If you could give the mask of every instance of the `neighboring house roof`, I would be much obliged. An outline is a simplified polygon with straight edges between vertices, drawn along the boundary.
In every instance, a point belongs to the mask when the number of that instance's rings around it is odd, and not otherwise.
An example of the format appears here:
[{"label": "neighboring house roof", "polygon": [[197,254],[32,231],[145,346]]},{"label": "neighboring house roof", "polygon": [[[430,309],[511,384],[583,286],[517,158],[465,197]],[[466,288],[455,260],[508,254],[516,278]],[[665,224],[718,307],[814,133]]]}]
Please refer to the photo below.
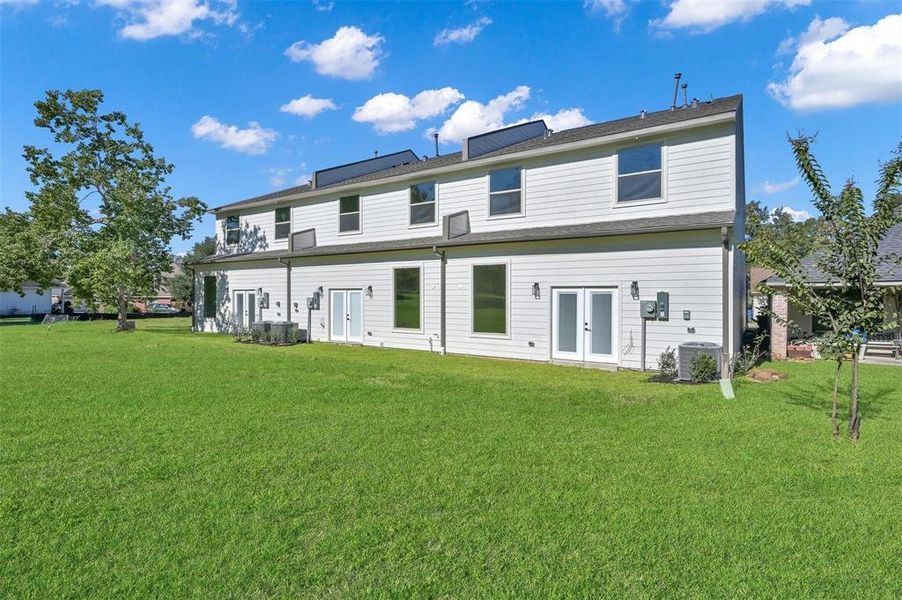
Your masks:
[{"label": "neighboring house roof", "polygon": [[766,280],[770,277],[774,275],[774,271],[760,267],[752,267],[749,271],[749,280],[750,288],[754,294],[756,293],[758,284]]},{"label": "neighboring house roof", "polygon": [[222,254],[208,257],[191,264],[209,264],[310,257],[315,256],[348,254],[430,248],[434,246],[441,248],[447,247],[496,243],[585,238],[707,229],[733,225],[735,221],[735,211],[717,211],[673,216],[608,221],[585,224],[538,227],[503,231],[473,232],[451,239],[445,239],[440,236],[312,247],[300,251],[278,250],[237,254]]},{"label": "neighboring house roof", "polygon": [[[877,270],[878,282],[887,285],[902,284],[902,243],[902,223],[898,223],[888,231],[878,247],[878,255],[883,259]],[[812,255],[802,260],[801,265],[810,283],[826,285],[830,283],[830,278],[816,267],[816,256]],[[774,275],[765,280],[767,284],[774,287],[783,287],[786,283],[781,277]]]},{"label": "neighboring house roof", "polygon": [[227,204],[214,208],[213,212],[225,211],[263,202],[301,198],[314,191],[381,180],[385,178],[433,170],[465,162],[475,164],[487,159],[509,154],[561,145],[672,124],[715,115],[737,111],[741,105],[742,95],[734,95],[671,110],[664,110],[551,133],[547,136],[529,139],[464,161],[461,152],[455,152],[379,171],[326,186],[321,186],[314,190],[307,184]]}]

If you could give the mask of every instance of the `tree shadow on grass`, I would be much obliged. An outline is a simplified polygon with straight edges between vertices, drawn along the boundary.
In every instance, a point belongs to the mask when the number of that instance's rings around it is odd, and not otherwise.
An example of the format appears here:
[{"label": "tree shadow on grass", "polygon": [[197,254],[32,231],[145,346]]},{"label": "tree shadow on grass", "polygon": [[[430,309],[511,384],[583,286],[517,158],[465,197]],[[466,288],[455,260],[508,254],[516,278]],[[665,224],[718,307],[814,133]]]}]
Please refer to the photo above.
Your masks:
[{"label": "tree shadow on grass", "polygon": [[[829,416],[832,411],[832,400],[833,382],[832,378],[826,377],[821,380],[815,380],[790,376],[790,379],[775,385],[786,402],[792,405],[808,408]],[[859,397],[862,414],[867,418],[881,418],[894,396],[898,394],[898,389],[891,386],[884,386],[873,388],[866,387],[860,388]],[[849,401],[849,384],[844,379],[841,383],[838,395],[841,413],[847,409]]]}]

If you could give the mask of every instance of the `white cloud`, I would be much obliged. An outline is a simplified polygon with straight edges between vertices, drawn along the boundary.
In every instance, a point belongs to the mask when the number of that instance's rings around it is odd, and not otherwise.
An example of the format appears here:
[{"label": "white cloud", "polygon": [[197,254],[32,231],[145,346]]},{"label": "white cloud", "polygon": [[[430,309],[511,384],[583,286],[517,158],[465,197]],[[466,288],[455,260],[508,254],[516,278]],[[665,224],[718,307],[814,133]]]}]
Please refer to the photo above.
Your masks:
[{"label": "white cloud", "polygon": [[247,154],[262,154],[268,149],[278,136],[276,131],[261,127],[259,123],[253,121],[249,122],[247,128],[241,129],[236,126],[222,123],[214,117],[204,115],[192,127],[193,135],[197,138],[215,142],[224,148],[232,149]]},{"label": "white cloud", "polygon": [[795,48],[796,53],[785,80],[768,84],[767,90],[777,101],[794,109],[807,110],[842,108],[868,103],[888,103],[902,100],[902,13],[885,17],[873,25],[852,28],[842,19],[813,20],[806,32],[781,44],[783,50]]},{"label": "white cloud", "polygon": [[289,167],[279,167],[275,168],[271,168],[266,171],[270,177],[269,182],[272,187],[280,187],[284,185],[291,170]]},{"label": "white cloud", "polygon": [[799,210],[786,206],[772,210],[772,215],[780,211],[784,212],[791,217],[793,221],[799,222],[804,221],[812,217],[809,212],[805,210]]},{"label": "white cloud", "polygon": [[301,173],[293,178],[293,185],[302,185],[307,183],[313,177],[310,173],[305,171],[307,167],[306,163],[302,162],[298,168],[294,167],[278,167],[267,169],[266,172],[269,176],[269,182],[272,187],[283,187],[294,173],[300,172]]},{"label": "white cloud", "polygon": [[581,108],[560,109],[556,114],[542,113],[535,113],[528,119],[523,119],[517,122],[520,123],[542,119],[551,130],[558,131],[566,130],[591,124],[593,122],[584,115]]},{"label": "white cloud", "polygon": [[39,0],[0,0],[0,6],[9,6],[13,8],[23,8],[27,6],[31,6],[37,4]]},{"label": "white cloud", "polygon": [[472,42],[476,37],[484,28],[492,23],[491,19],[487,17],[481,17],[472,23],[464,27],[453,29],[444,29],[437,34],[434,39],[434,45],[439,46],[453,43],[462,44]]},{"label": "white cloud", "polygon": [[763,193],[770,195],[782,192],[790,189],[798,185],[801,181],[799,175],[789,180],[781,182],[772,182],[768,180],[765,180],[761,188]]},{"label": "white cloud", "polygon": [[325,2],[322,0],[312,0],[312,3],[316,11],[322,12],[326,12],[331,11],[334,7],[334,2],[328,1],[330,2]]},{"label": "white cloud", "polygon": [[119,30],[119,34],[122,38],[144,41],[159,37],[185,34],[194,36],[201,35],[194,27],[195,22],[209,20],[216,24],[232,26],[237,20],[238,16],[236,0],[223,0],[217,3],[215,10],[209,3],[196,0],[96,0],[96,5],[114,8],[121,11],[128,23]]},{"label": "white cloud", "polygon": [[414,128],[417,120],[433,117],[444,113],[448,108],[464,99],[464,95],[456,89],[449,87],[423,91],[412,98],[405,95],[391,92],[379,94],[371,98],[355,110],[352,120],[363,123],[371,123],[378,133],[390,133],[404,131]]},{"label": "white cloud", "polygon": [[[438,130],[439,136],[442,143],[449,143],[460,142],[465,138],[488,131],[504,127],[507,113],[521,108],[530,97],[530,88],[526,86],[519,86],[508,93],[494,98],[485,104],[473,100],[469,100],[461,104],[443,124]],[[435,130],[429,130],[426,135],[431,134]]]},{"label": "white cloud", "polygon": [[811,0],[724,0],[720,1],[702,0],[673,0],[669,6],[669,12],[665,17],[650,21],[652,27],[664,29],[677,29],[688,28],[698,32],[709,32],[727,24],[738,21],[747,21],[774,7],[791,8],[810,5]]},{"label": "white cloud", "polygon": [[303,41],[295,42],[285,51],[285,55],[294,62],[309,61],[313,63],[317,73],[352,80],[368,79],[379,64],[384,38],[378,35],[368,35],[357,27],[351,26],[343,26],[337,30],[334,36],[318,44],[313,44]]},{"label": "white cloud", "polygon": [[338,108],[331,99],[316,98],[309,94],[298,98],[294,99],[280,107],[280,111],[289,113],[309,118],[327,110],[334,110]]},{"label": "white cloud", "polygon": [[609,17],[616,17],[625,13],[628,9],[628,7],[625,0],[585,0],[584,7],[591,12],[604,12]]}]

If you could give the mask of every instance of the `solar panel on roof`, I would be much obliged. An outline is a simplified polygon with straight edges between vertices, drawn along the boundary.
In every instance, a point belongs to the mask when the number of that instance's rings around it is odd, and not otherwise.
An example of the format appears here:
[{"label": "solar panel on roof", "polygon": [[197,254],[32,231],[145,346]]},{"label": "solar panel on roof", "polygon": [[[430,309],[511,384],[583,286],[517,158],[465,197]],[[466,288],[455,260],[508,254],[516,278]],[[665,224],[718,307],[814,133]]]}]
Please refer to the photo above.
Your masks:
[{"label": "solar panel on roof", "polygon": [[543,120],[538,120],[470,137],[467,141],[468,147],[467,157],[471,159],[533,138],[544,136],[548,130]]},{"label": "solar panel on roof", "polygon": [[418,156],[409,149],[399,152],[317,171],[313,177],[317,187],[323,187],[372,173],[419,161]]}]

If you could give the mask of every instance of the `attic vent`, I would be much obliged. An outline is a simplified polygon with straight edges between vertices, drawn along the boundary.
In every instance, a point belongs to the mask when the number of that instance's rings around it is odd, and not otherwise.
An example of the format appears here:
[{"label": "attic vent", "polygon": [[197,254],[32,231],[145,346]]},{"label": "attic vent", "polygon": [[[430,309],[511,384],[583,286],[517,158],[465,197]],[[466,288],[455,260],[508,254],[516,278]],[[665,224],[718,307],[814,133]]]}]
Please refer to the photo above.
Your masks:
[{"label": "attic vent", "polygon": [[311,228],[306,230],[299,231],[292,234],[290,240],[290,250],[293,252],[316,247],[316,238],[315,229]]},{"label": "attic vent", "polygon": [[322,170],[315,172],[314,177],[316,188],[324,187],[380,171],[412,163],[419,161],[419,157],[410,150],[398,152]]},{"label": "attic vent", "polygon": [[447,240],[456,238],[470,233],[470,228],[468,212],[465,210],[445,216],[443,220],[443,239]]},{"label": "attic vent", "polygon": [[548,129],[543,119],[485,133],[467,138],[464,143],[465,153],[464,159],[472,159],[530,139],[544,137]]}]

